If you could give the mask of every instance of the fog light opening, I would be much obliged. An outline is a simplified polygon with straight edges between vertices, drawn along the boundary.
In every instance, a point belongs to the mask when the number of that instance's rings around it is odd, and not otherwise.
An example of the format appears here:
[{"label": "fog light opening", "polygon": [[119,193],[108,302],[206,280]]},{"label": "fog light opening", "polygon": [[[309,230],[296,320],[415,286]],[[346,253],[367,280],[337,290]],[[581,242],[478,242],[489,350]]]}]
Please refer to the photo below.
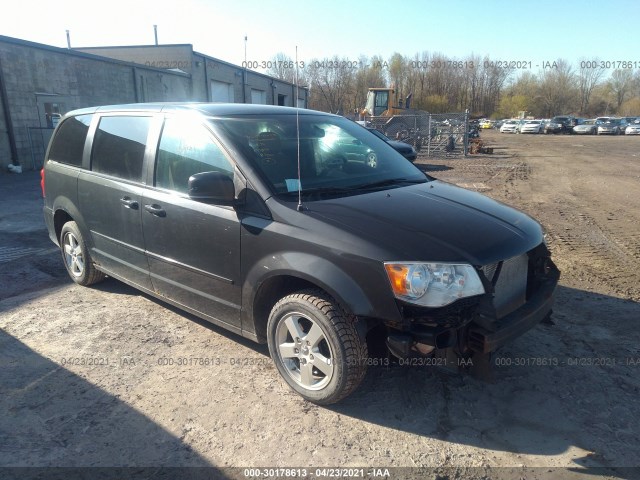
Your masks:
[{"label": "fog light opening", "polygon": [[435,349],[435,346],[428,345],[423,343],[414,343],[413,348],[416,351],[423,355],[428,355],[432,353]]}]

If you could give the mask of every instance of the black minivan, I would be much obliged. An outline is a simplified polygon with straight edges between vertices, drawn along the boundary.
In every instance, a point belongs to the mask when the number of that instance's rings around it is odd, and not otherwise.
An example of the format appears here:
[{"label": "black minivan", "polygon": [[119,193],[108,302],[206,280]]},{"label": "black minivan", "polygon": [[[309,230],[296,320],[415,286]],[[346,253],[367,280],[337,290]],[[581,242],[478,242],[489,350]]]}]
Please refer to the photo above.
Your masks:
[{"label": "black minivan", "polygon": [[549,316],[559,273],[549,256],[540,225],[525,214],[486,197],[431,178],[366,129],[342,117],[314,111],[273,106],[189,103],[106,106],[72,111],[62,118],[50,142],[43,171],[44,215],[51,239],[59,245],[67,272],[77,284],[89,286],[109,276],[259,343],[267,343],[276,368],[291,388],[313,403],[330,404],[345,398],[359,385],[368,366],[395,359],[433,358],[465,365],[486,364],[491,353]]}]

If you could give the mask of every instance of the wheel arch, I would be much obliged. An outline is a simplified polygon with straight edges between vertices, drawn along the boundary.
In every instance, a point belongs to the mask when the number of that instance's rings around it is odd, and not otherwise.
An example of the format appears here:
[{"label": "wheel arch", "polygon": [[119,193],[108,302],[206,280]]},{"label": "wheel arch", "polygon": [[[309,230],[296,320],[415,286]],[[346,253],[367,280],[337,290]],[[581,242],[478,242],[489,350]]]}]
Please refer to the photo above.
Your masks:
[{"label": "wheel arch", "polygon": [[[357,282],[334,264],[326,260],[306,254],[287,254],[288,268],[270,269],[268,263],[258,262],[257,266],[247,276],[243,288],[243,297],[242,330],[245,335],[254,338],[261,343],[266,342],[266,328],[269,315],[273,306],[280,298],[295,292],[311,288],[320,289],[334,299],[346,313],[358,316],[371,317],[375,315],[375,311],[371,301],[360,287]],[[266,275],[258,274],[266,269],[270,273]],[[313,275],[305,272],[312,270]],[[308,267],[313,264],[313,269]]]},{"label": "wheel arch", "polygon": [[64,197],[60,197],[55,200],[52,210],[53,210],[53,221],[56,238],[59,243],[61,231],[65,223],[69,221],[75,221],[85,240],[85,242],[91,245],[92,239],[88,231],[85,227],[85,223],[83,217],[80,212],[70,199]]}]

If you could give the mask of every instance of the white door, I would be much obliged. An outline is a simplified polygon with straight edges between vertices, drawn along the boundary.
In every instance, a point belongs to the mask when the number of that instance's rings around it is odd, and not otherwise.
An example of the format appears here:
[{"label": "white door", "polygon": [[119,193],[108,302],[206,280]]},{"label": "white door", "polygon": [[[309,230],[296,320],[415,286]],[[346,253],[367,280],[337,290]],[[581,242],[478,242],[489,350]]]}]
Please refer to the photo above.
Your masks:
[{"label": "white door", "polygon": [[211,101],[214,102],[230,103],[234,103],[235,98],[234,97],[233,85],[228,83],[211,80]]},{"label": "white door", "polygon": [[266,104],[266,92],[261,90],[251,89],[251,103],[254,104]]}]

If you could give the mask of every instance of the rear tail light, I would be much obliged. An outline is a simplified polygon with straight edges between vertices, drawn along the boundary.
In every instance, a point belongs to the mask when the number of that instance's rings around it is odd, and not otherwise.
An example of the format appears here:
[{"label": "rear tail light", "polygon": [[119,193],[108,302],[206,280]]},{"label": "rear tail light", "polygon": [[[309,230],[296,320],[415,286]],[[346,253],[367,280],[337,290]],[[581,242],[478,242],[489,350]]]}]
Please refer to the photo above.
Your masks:
[{"label": "rear tail light", "polygon": [[43,199],[45,196],[45,172],[44,168],[42,168],[40,173],[41,179],[40,183]]}]

